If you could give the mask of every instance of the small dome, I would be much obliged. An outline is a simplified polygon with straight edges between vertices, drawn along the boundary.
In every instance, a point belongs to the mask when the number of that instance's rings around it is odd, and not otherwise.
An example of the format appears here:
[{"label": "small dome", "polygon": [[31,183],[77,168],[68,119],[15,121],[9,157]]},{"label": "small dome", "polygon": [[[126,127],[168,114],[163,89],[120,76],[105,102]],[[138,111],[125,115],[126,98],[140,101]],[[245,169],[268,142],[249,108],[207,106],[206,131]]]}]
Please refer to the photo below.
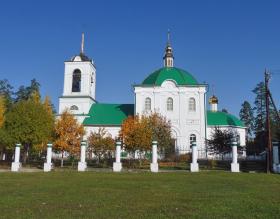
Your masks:
[{"label": "small dome", "polygon": [[197,85],[198,83],[194,77],[191,74],[184,70],[178,68],[172,67],[166,67],[159,69],[150,74],[142,83],[142,85],[146,85],[161,86],[162,83],[167,80],[172,80],[176,82],[178,86],[179,85]]},{"label": "small dome", "polygon": [[209,104],[218,104],[218,98],[214,95],[210,97],[209,100]]}]

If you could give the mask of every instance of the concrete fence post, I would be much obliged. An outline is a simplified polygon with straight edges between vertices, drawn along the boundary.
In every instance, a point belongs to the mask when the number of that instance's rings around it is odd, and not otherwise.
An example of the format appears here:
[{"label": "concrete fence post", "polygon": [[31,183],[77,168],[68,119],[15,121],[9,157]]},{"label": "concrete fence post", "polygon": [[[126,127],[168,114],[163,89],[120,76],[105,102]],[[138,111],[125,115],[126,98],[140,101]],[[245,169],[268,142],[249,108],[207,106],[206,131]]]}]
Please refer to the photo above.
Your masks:
[{"label": "concrete fence post", "polygon": [[153,141],[152,144],[152,163],[150,164],[150,168],[151,172],[158,172],[158,164],[157,160],[158,160],[157,150],[157,146],[158,142],[157,141]]},{"label": "concrete fence post", "polygon": [[193,141],[192,144],[192,162],[190,167],[190,171],[193,172],[198,172],[199,170],[199,166],[197,162],[198,154],[197,145],[195,141]]},{"label": "concrete fence post", "polygon": [[276,173],[280,172],[279,171],[279,143],[277,142],[272,142],[273,148],[273,171]]},{"label": "concrete fence post", "polygon": [[85,141],[82,141],[81,143],[80,162],[78,162],[78,171],[85,171],[87,167],[86,158],[86,147],[87,145]]},{"label": "concrete fence post", "polygon": [[120,160],[121,156],[121,142],[119,141],[116,142],[116,147],[115,156],[116,160],[113,164],[113,171],[116,172],[120,172],[122,169],[122,164]]},{"label": "concrete fence post", "polygon": [[232,141],[232,159],[231,168],[231,172],[240,172],[239,167],[238,159],[237,146],[237,142],[235,138]]},{"label": "concrete fence post", "polygon": [[15,149],[14,163],[13,161],[12,163],[11,170],[13,172],[17,172],[19,171],[21,167],[20,158],[20,152],[21,144],[16,144]]},{"label": "concrete fence post", "polygon": [[52,161],[51,163],[52,153],[52,145],[53,144],[49,143],[47,145],[47,152],[46,163],[44,163],[44,172],[48,172],[51,171],[52,167]]}]

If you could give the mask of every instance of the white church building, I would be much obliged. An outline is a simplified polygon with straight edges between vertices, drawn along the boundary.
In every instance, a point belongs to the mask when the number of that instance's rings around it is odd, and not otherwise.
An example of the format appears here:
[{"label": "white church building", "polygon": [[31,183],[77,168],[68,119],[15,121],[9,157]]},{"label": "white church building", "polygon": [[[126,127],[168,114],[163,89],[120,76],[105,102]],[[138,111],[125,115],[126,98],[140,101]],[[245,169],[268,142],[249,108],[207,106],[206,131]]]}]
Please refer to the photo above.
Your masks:
[{"label": "white church building", "polygon": [[92,132],[97,132],[100,127],[104,127],[107,132],[114,138],[118,137],[122,122],[130,115],[140,115],[152,112],[157,112],[166,117],[171,122],[172,136],[174,140],[175,148],[179,151],[186,151],[190,150],[190,145],[193,140],[197,141],[198,150],[205,151],[205,140],[211,138],[214,128],[218,127],[222,129],[231,129],[238,134],[239,142],[241,146],[245,146],[245,138],[246,128],[242,122],[235,116],[224,112],[218,111],[218,100],[215,96],[209,97],[209,102],[210,110],[207,110],[207,84],[200,83],[188,72],[174,66],[173,50],[168,39],[163,60],[163,67],[149,74],[142,82],[134,86],[134,104],[126,104],[104,103],[96,101],[96,68],[93,60],[86,56],[84,52],[84,37],[82,37],[81,51],[79,55],[72,57],[69,61],[65,61],[64,84],[63,94],[59,99],[59,115],[68,108],[84,126],[88,135]]}]

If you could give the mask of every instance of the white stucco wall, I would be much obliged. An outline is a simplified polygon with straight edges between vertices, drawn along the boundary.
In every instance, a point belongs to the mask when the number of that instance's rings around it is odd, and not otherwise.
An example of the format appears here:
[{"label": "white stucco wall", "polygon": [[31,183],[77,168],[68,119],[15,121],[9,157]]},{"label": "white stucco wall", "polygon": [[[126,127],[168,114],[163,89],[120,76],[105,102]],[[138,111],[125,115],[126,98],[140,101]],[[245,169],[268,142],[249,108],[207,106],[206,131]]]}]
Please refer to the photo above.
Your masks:
[{"label": "white stucco wall", "polygon": [[[94,66],[91,62],[87,61],[88,62],[76,62],[73,61],[69,62],[65,62],[64,83],[63,96],[75,95],[76,96],[91,96],[94,100],[95,98],[96,76],[96,70]],[[72,92],[72,76],[75,69],[79,69],[81,72],[81,92]]]},{"label": "white stucco wall", "polygon": [[[191,134],[196,134],[198,149],[201,150],[205,148],[206,127],[205,114],[205,99],[206,87],[205,85],[189,86],[177,86],[175,81],[166,80],[168,81],[163,82],[161,86],[148,87],[140,86],[134,86],[135,98],[135,108],[136,114],[142,115],[144,114],[151,113],[145,111],[145,100],[148,96],[151,100],[151,111],[153,112],[157,112],[164,116],[171,121],[172,130],[172,134],[176,141],[176,146],[179,151],[190,150],[190,143],[189,138]],[[196,112],[189,112],[189,99],[194,97],[196,104]],[[173,111],[167,111],[167,100],[170,96],[173,100]]]}]

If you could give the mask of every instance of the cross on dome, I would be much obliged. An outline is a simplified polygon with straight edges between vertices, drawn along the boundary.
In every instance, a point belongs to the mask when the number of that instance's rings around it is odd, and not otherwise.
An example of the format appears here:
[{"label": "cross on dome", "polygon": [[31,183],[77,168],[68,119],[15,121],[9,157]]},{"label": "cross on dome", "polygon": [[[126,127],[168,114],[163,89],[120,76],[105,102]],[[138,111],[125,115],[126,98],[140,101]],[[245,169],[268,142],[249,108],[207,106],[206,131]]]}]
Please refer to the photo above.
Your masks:
[{"label": "cross on dome", "polygon": [[165,54],[163,58],[164,60],[164,67],[173,67],[174,65],[174,61],[173,50],[171,46],[170,39],[170,30],[168,30],[167,37],[167,44],[165,50]]}]

